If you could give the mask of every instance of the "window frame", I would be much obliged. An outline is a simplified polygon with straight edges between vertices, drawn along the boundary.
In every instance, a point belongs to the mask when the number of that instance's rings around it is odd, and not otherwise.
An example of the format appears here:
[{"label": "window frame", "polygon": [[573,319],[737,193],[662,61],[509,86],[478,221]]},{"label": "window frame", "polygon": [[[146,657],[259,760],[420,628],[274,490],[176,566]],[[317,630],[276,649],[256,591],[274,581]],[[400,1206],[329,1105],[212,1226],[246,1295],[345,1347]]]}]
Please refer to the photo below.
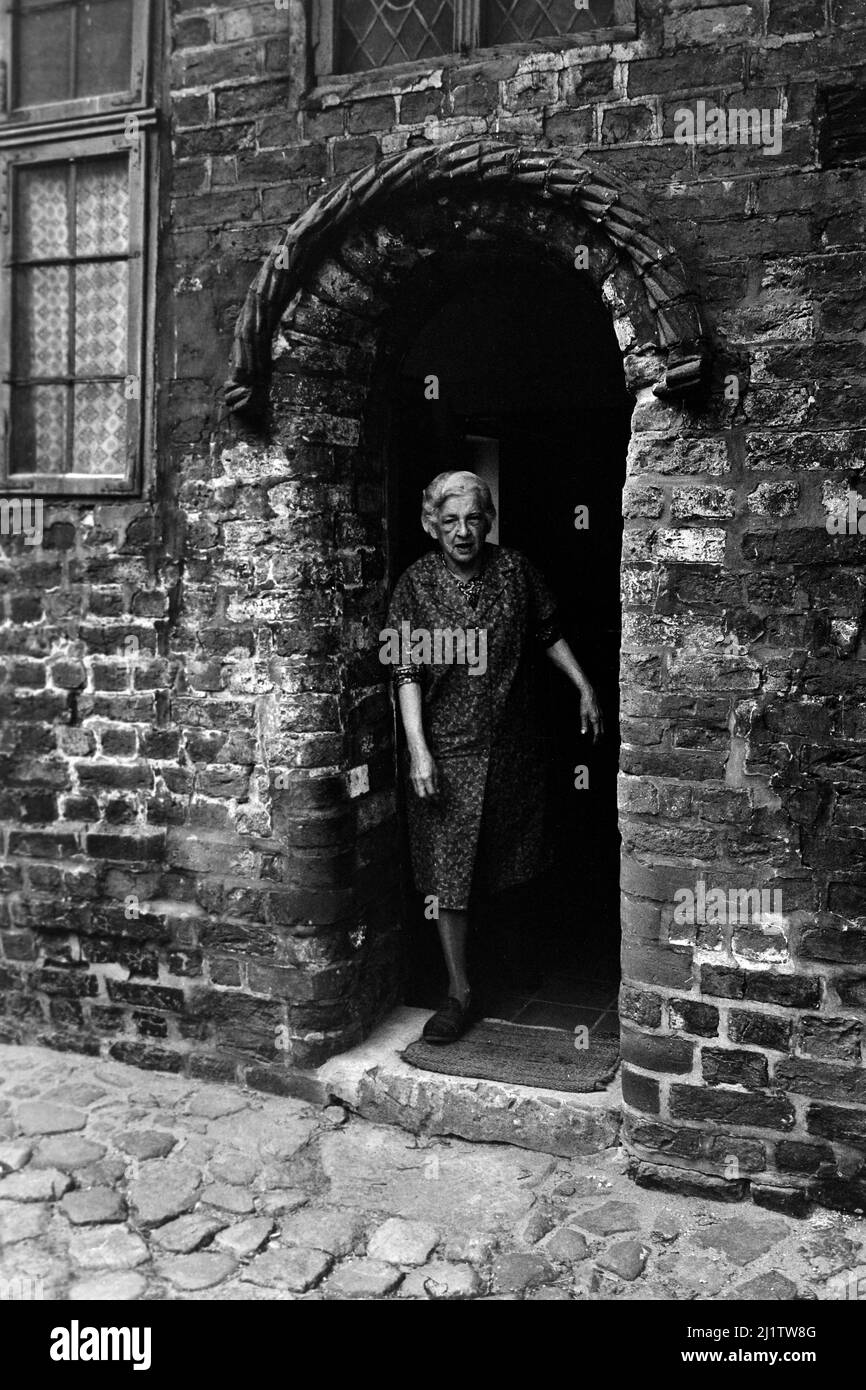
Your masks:
[{"label": "window frame", "polygon": [[[2,421],[2,455],[0,473],[4,490],[20,490],[29,492],[81,494],[94,491],[125,492],[136,487],[142,439],[142,404],[145,391],[143,337],[144,281],[145,185],[142,174],[146,158],[144,130],[131,140],[120,134],[51,140],[23,150],[0,152],[3,181],[8,181],[8,210],[1,227],[3,276],[0,291],[0,322],[8,326],[0,343],[0,409]],[[17,181],[17,170],[118,153],[128,154],[129,235],[126,259],[128,266],[126,380],[138,379],[137,396],[126,397],[126,459],[123,471],[113,474],[23,472],[11,471],[14,444],[12,421],[13,360],[15,331],[13,293]]]},{"label": "window frame", "polygon": [[133,20],[130,70],[131,85],[128,90],[28,106],[13,107],[11,103],[16,86],[15,64],[16,60],[15,22],[18,16],[17,0],[7,0],[0,12],[0,50],[5,66],[4,97],[0,111],[0,126],[24,124],[33,125],[115,113],[119,110],[144,106],[150,83],[150,50],[151,0],[132,0],[134,16]]},{"label": "window frame", "polygon": [[637,34],[636,0],[615,0],[612,26],[589,29],[580,34],[556,35],[504,44],[481,46],[483,0],[455,0],[454,45],[453,51],[418,60],[410,60],[347,73],[334,71],[333,65],[336,48],[337,10],[342,0],[311,0],[311,45],[313,75],[316,85],[357,83],[390,74],[400,76],[428,70],[437,64],[471,57],[479,62],[499,52],[521,50],[530,51],[550,49],[552,45],[572,47],[634,39]]},{"label": "window frame", "polygon": [[[154,350],[159,158],[156,109],[147,103],[150,94],[153,0],[135,0],[134,33],[147,40],[133,65],[135,91],[0,113],[0,489],[4,494],[85,497],[141,495],[153,443]],[[127,399],[126,459],[122,471],[110,474],[11,472],[13,453],[11,406],[14,345],[12,314],[15,169],[39,164],[119,152],[129,153],[129,210],[127,356],[126,379],[137,377],[138,396]],[[12,55],[12,12],[8,7],[0,16],[0,52],[9,79]]]}]

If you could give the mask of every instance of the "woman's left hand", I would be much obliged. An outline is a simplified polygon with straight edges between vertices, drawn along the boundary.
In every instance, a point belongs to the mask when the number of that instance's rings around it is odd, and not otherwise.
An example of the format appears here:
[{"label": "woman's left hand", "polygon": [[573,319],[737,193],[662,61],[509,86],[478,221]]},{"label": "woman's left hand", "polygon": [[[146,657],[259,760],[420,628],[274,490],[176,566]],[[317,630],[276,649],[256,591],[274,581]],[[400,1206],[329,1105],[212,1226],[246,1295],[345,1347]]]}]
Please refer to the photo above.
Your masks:
[{"label": "woman's left hand", "polygon": [[603,721],[592,686],[587,685],[580,690],[580,706],[581,734],[586,735],[591,725],[593,737],[593,743],[597,742],[603,733]]}]

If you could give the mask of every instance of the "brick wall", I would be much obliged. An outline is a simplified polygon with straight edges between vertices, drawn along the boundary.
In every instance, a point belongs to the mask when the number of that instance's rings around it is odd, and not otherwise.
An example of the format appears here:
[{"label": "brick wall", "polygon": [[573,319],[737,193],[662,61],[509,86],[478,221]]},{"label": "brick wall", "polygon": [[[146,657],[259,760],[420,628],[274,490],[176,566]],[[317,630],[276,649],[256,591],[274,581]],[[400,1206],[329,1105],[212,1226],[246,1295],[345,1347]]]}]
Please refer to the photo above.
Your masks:
[{"label": "brick wall", "polygon": [[[369,409],[395,310],[367,242],[336,247],[278,337],[268,437],[233,423],[222,397],[235,318],[264,257],[302,210],[345,177],[401,149],[474,137],[582,152],[640,191],[685,264],[709,325],[715,364],[703,399],[664,403],[638,380],[625,502],[622,747],[624,1111],[637,1178],[790,1205],[807,1188],[832,1205],[863,1205],[866,1098],[860,1041],[866,1006],[866,656],[862,633],[866,538],[828,533],[824,517],[864,468],[864,143],[844,128],[845,91],[864,81],[866,15],[854,0],[767,0],[715,5],[639,0],[637,39],[616,45],[488,52],[418,72],[312,83],[302,5],[268,4],[175,5],[165,62],[158,301],[158,443],[146,493],[136,503],[50,504],[42,552],[3,538],[3,987],[3,1034],[209,1076],[243,1073],[258,1086],[292,1088],[296,1072],[356,1040],[399,995],[398,905],[390,705],[369,653],[385,596],[385,479]],[[676,112],[699,102],[784,110],[782,152],[675,143]],[[747,923],[674,920],[677,893],[715,887],[781,892],[782,914]],[[380,220],[411,272],[412,237],[397,238],[400,209]]]}]

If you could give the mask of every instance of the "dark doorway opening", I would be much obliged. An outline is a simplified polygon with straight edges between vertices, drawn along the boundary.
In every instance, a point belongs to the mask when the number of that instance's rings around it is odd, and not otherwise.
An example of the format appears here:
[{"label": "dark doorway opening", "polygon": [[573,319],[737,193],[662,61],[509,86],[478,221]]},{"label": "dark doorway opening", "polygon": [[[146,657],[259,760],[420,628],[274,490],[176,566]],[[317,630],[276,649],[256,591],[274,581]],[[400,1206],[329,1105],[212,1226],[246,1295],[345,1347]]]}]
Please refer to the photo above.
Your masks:
[{"label": "dark doorway opening", "polygon": [[[391,480],[390,551],[392,581],[432,544],[420,527],[420,493],[432,477],[448,468],[466,468],[482,474],[492,487],[500,516],[491,540],[522,551],[541,569],[559,601],[565,634],[596,690],[605,719],[606,737],[598,748],[580,735],[578,693],[541,654],[538,661],[538,686],[550,739],[552,833],[555,853],[554,869],[532,886],[479,904],[474,916],[473,957],[487,1015],[530,1024],[615,1031],[619,969],[619,843],[616,796],[620,606],[621,499],[632,407],[610,316],[585,277],[511,256],[495,261],[487,254],[448,272],[447,297],[418,321],[417,330],[398,367],[391,397],[388,455]],[[433,1008],[440,1002],[445,978],[435,928],[413,886],[404,842],[407,1004]],[[587,768],[588,788],[576,789],[575,768]],[[578,527],[579,506],[587,509],[588,526]]]}]

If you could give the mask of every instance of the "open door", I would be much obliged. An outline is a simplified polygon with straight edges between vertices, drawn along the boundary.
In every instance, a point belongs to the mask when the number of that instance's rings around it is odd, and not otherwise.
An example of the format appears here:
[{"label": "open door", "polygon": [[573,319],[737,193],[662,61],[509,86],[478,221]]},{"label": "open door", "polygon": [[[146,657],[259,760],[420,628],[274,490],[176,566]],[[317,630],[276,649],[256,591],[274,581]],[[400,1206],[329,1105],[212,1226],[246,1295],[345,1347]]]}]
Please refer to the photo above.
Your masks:
[{"label": "open door", "polygon": [[[541,267],[512,263],[467,268],[466,281],[421,327],[402,362],[394,388],[389,446],[393,504],[391,526],[392,581],[431,544],[420,525],[420,492],[433,476],[448,468],[467,468],[483,476],[493,491],[499,518],[488,540],[520,550],[540,568],[558,599],[565,634],[597,691],[605,720],[606,738],[597,749],[580,735],[578,696],[568,681],[539,653],[538,690],[549,732],[550,822],[555,867],[543,880],[486,902],[479,900],[472,915],[474,972],[489,1016],[571,1029],[581,1023],[617,1032],[616,1001],[619,973],[619,844],[616,797],[620,607],[621,500],[632,402],[625,392],[621,360],[609,316],[575,277]],[[444,977],[436,935],[413,888],[404,844],[408,978],[406,1003],[430,1008],[440,1002]]]}]

